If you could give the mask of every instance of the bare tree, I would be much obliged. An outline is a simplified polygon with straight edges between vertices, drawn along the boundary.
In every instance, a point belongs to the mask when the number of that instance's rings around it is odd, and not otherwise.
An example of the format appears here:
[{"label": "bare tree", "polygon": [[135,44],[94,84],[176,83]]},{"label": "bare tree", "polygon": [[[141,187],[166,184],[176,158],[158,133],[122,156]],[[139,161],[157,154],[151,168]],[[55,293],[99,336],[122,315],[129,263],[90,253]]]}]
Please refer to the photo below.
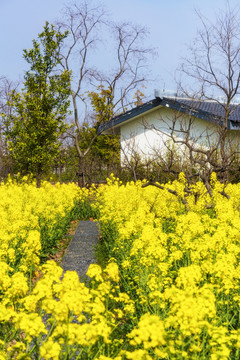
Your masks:
[{"label": "bare tree", "polygon": [[[224,181],[229,180],[229,172],[239,172],[239,142],[231,130],[240,130],[238,121],[232,123],[233,115],[238,109],[240,101],[237,97],[240,92],[240,21],[238,9],[232,9],[227,5],[226,11],[220,12],[213,24],[198,12],[202,27],[190,49],[190,55],[185,60],[180,69],[180,75],[187,83],[179,81],[179,92],[187,95],[188,100],[181,99],[183,106],[187,107],[187,117],[182,112],[176,111],[166,119],[160,117],[159,122],[167,124],[164,140],[165,152],[159,153],[157,162],[163,171],[178,174],[183,169],[190,183],[194,179],[201,179],[205,183],[207,191],[211,194],[210,179],[212,172],[216,172],[220,180]],[[203,134],[195,134],[194,129],[196,119],[194,111],[201,107],[204,101],[208,104],[210,126],[205,129]],[[159,132],[160,137],[163,133],[162,127],[157,126],[154,130]],[[201,147],[201,138],[205,138],[205,144]],[[181,152],[180,160],[184,159],[187,161],[178,161]],[[144,126],[149,128],[149,124],[144,124]],[[189,84],[192,80],[191,90]],[[169,156],[166,159],[166,152]],[[186,188],[186,193],[190,190]]]},{"label": "bare tree", "polygon": [[[99,124],[108,119],[129,104],[129,99],[138,86],[146,80],[143,74],[142,68],[147,55],[152,51],[142,46],[146,33],[145,29],[127,24],[115,25],[107,23],[105,17],[105,11],[100,7],[89,7],[87,1],[79,5],[75,4],[65,9],[64,17],[64,21],[58,22],[59,27],[69,31],[69,36],[61,51],[62,60],[61,63],[64,68],[72,72],[72,81],[71,86],[72,100],[74,111],[74,122],[75,128],[74,138],[79,160],[78,182],[81,187],[85,184],[84,173],[84,160],[91,148],[99,133],[97,130]],[[84,127],[89,122],[86,90],[98,89],[99,85],[103,87],[108,93],[105,99],[105,108],[98,120],[87,147],[81,147],[85,140],[83,137],[84,131]],[[98,42],[100,41],[99,36],[102,32],[106,31],[108,27],[108,33],[114,34],[114,42],[108,41],[107,50],[110,55],[114,53],[114,49],[111,49],[111,43],[115,44],[116,61],[116,65],[112,72],[105,74],[97,69],[91,61]],[[107,55],[105,60],[112,63]]]},{"label": "bare tree", "polygon": [[137,92],[142,93],[138,90],[149,80],[149,76],[147,73],[147,62],[149,55],[154,55],[154,49],[144,46],[148,32],[145,28],[127,23],[116,24],[113,23],[109,24],[110,31],[113,35],[114,46],[112,59],[113,65],[113,69],[106,74],[96,73],[94,77],[99,82],[106,88],[110,89],[112,98],[112,104],[113,116],[125,110],[132,105],[134,100],[133,97]]},{"label": "bare tree", "polygon": [[[74,133],[70,132],[69,135],[74,139],[79,159],[78,182],[79,186],[83,186],[85,181],[84,178],[84,159],[90,148],[88,149],[82,150],[80,146],[82,130],[82,123],[86,122],[87,118],[87,106],[84,95],[83,96],[85,82],[91,78],[93,70],[89,65],[89,53],[94,48],[98,38],[98,33],[104,18],[104,13],[103,9],[99,7],[90,9],[86,1],[79,6],[76,3],[71,6],[66,7],[63,13],[64,17],[63,21],[59,21],[58,25],[60,29],[68,30],[69,34],[67,40],[60,50],[62,59],[61,64],[65,70],[72,71],[71,93],[73,109],[74,123],[76,130]],[[79,102],[83,103],[85,108],[83,117],[78,114]]]},{"label": "bare tree", "polygon": [[[161,139],[161,149],[152,148],[152,153],[154,154],[155,162],[164,174],[171,174],[177,177],[180,172],[184,172],[189,184],[197,180],[203,181],[209,194],[211,195],[211,187],[210,183],[211,175],[214,171],[218,176],[220,181],[228,181],[229,171],[233,170],[235,165],[235,170],[239,171],[239,166],[237,161],[239,153],[239,139],[232,139],[228,132],[224,140],[224,159],[221,154],[223,138],[221,125],[209,123],[203,131],[196,131],[198,124],[195,117],[190,115],[185,115],[176,111],[168,117],[159,118],[160,126],[152,126],[151,129],[155,131]],[[144,128],[149,129],[149,123],[144,123]]]},{"label": "bare tree", "polygon": [[[180,70],[186,75],[194,80],[195,90],[199,96],[205,99],[218,101],[223,107],[226,113],[225,118],[229,115],[230,109],[230,104],[239,93],[240,75],[240,21],[238,9],[231,9],[228,4],[226,11],[219,12],[214,24],[207,20],[200,12],[196,12],[202,24],[202,29],[198,31],[198,34],[190,48],[190,56],[184,60]],[[219,100],[215,97],[221,95],[223,101]],[[183,91],[186,92],[186,87],[182,88],[182,84],[180,84]],[[223,125],[227,126],[226,121]]]},{"label": "bare tree", "polygon": [[12,91],[16,91],[19,85],[18,83],[13,82],[6,78],[3,75],[0,79],[0,177],[4,177],[8,175],[8,173],[12,172],[12,163],[10,159],[8,149],[7,140],[5,135],[8,130],[9,122],[12,113],[12,109],[10,105],[9,106],[10,95]]},{"label": "bare tree", "polygon": [[[204,151],[203,154],[208,162],[211,163],[216,170],[223,172],[228,169],[235,159],[236,151],[230,152],[228,132],[229,128],[229,119],[239,105],[239,98],[238,100],[240,81],[240,20],[238,7],[232,10],[227,2],[226,11],[219,12],[214,23],[212,23],[201,15],[199,11],[197,13],[202,25],[202,29],[198,33],[198,35],[190,49],[190,56],[186,59],[181,68],[182,73],[189,81],[189,78],[193,80],[196,86],[194,90],[198,98],[214,101],[219,105],[219,113],[217,114],[218,122],[218,142],[207,151]],[[220,164],[216,166],[212,163],[212,159],[216,156],[217,151],[220,158]],[[181,90],[187,93],[185,84],[180,84]],[[189,143],[185,144],[190,148]],[[190,152],[196,152],[196,149]],[[198,148],[197,152],[201,152]]]}]

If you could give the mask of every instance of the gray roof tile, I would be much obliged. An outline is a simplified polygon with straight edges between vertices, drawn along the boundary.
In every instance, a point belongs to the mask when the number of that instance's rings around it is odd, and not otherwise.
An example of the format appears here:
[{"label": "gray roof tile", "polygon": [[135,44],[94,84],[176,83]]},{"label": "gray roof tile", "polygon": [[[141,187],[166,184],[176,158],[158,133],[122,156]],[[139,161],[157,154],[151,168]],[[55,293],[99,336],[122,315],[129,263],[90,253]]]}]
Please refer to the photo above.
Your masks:
[{"label": "gray roof tile", "polygon": [[[192,99],[178,98],[180,99],[176,99],[176,101],[185,105],[192,108],[192,109],[199,110],[203,111],[220,118],[223,118],[225,113],[224,108],[222,105],[215,101],[191,100]],[[236,122],[240,122],[240,105],[232,104],[230,106],[230,113],[229,120]]]},{"label": "gray roof tile", "polygon": [[[161,106],[165,106],[169,107],[174,110],[193,115],[206,121],[222,125],[225,111],[223,106],[219,103],[215,101],[194,100],[187,98],[178,98],[164,97],[162,98],[156,98],[115,117],[99,126],[98,131],[100,133],[106,130],[111,128],[120,126],[120,124],[157,107]],[[232,104],[230,107],[230,114],[228,120],[228,129],[240,130],[240,105]]]}]

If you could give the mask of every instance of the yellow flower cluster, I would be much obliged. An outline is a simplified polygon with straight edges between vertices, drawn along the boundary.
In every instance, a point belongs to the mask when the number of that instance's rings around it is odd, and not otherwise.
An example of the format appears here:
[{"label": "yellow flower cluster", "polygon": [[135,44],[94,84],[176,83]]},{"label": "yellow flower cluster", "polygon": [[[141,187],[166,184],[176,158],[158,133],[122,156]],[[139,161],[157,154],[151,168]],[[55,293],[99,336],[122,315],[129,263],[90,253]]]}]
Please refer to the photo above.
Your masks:
[{"label": "yellow flower cluster", "polygon": [[[34,303],[29,296],[29,292],[31,288],[31,275],[35,269],[39,266],[44,236],[46,241],[56,234],[51,233],[51,229],[56,229],[57,224],[68,220],[71,212],[75,205],[75,202],[84,198],[86,194],[80,191],[76,185],[63,185],[57,184],[54,186],[49,183],[45,182],[41,188],[37,189],[35,184],[29,184],[25,181],[20,185],[10,179],[7,183],[0,185],[0,299],[0,320],[1,324],[0,328],[0,339],[5,339],[2,345],[4,349],[3,354],[6,350],[6,346],[13,342],[14,351],[25,351],[26,347],[22,341],[16,341],[17,338],[21,338],[23,332],[26,343],[40,328],[42,332],[44,328],[41,317],[37,314],[31,312],[30,307],[34,308]],[[28,312],[24,312],[20,311],[23,305],[22,298],[29,303],[29,308]],[[13,321],[18,332],[11,331]]]},{"label": "yellow flower cluster", "polygon": [[[215,360],[240,359],[240,184],[221,185],[213,174],[211,183],[212,197],[201,182],[193,184],[187,198],[184,193],[185,179],[182,173],[179,180],[161,186],[165,189],[151,186],[144,187],[145,182],[123,184],[113,177],[108,180],[108,184],[100,187],[89,194],[87,190],[78,191],[71,185],[63,187],[45,184],[41,192],[30,185],[25,185],[25,190],[13,184],[4,185],[0,190],[3,194],[0,202],[9,216],[1,214],[3,222],[0,273],[1,301],[0,306],[0,321],[3,326],[0,330],[0,359],[16,358],[113,360],[151,360],[170,359]],[[34,288],[30,289],[24,266],[38,265],[38,257],[41,247],[39,218],[49,219],[53,224],[66,212],[70,212],[75,198],[85,199],[89,196],[94,199],[93,207],[98,211],[101,234],[101,246],[108,260],[104,269],[95,263],[89,266],[86,283],[80,282],[75,272],[64,273],[52,260],[39,268],[43,276],[39,279]],[[23,209],[23,215],[12,215],[17,208]],[[6,221],[15,218],[13,227]],[[16,197],[17,206],[13,206],[12,201]],[[9,195],[15,188],[15,195]]]},{"label": "yellow flower cluster", "polygon": [[[4,262],[14,269],[14,271],[19,270],[25,273],[31,268],[39,264],[39,256],[42,246],[40,238],[44,230],[48,227],[47,237],[51,237],[51,229],[53,229],[56,223],[68,216],[70,212],[73,208],[75,199],[79,196],[79,191],[77,187],[73,185],[63,185],[57,184],[53,186],[49,183],[45,182],[40,189],[36,188],[35,184],[29,184],[25,183],[19,185],[10,180],[5,184],[1,184],[0,189],[0,237],[1,241],[0,246],[0,261]],[[5,271],[5,277],[9,271],[2,266],[0,271]],[[1,281],[3,280],[4,274],[2,274]]]},{"label": "yellow flower cluster", "polygon": [[[153,186],[143,187],[141,182],[122,185],[116,179],[112,178],[108,187],[102,190],[101,216],[100,221],[106,228],[115,225],[114,230],[117,234],[112,245],[111,251],[121,268],[120,280],[125,290],[137,304],[139,323],[129,334],[132,351],[121,352],[122,358],[157,359],[240,359],[240,325],[239,321],[240,301],[240,184],[229,184],[225,187],[217,181],[214,174],[212,178],[212,197],[200,181],[191,187],[191,194],[184,198],[185,177],[182,173],[179,180],[165,185],[163,190]],[[230,198],[222,196],[223,190]]]},{"label": "yellow flower cluster", "polygon": [[[38,355],[42,359],[53,359],[66,358],[75,359],[81,352],[85,354],[92,348],[100,343],[108,344],[112,342],[111,335],[114,331],[117,323],[127,316],[132,316],[135,310],[134,304],[127,294],[121,293],[117,283],[118,277],[118,266],[111,261],[104,271],[97,265],[90,265],[87,275],[93,277],[91,289],[79,281],[77,273],[68,271],[62,276],[62,269],[53,261],[49,261],[44,265],[40,267],[43,276],[37,283],[31,293],[18,295],[18,307],[5,308],[5,313],[9,312],[8,317],[0,319],[11,325],[11,329],[21,341],[15,342],[1,343],[7,358],[11,357],[21,359],[27,354],[34,356]],[[112,302],[120,305],[116,307],[111,311],[107,306]],[[118,318],[119,311],[123,317]],[[36,348],[38,345],[38,353]]]},{"label": "yellow flower cluster", "polygon": [[[119,277],[119,269],[113,259],[103,271],[100,266],[94,264],[89,267],[87,276],[92,278],[90,288],[80,282],[76,272],[66,272],[63,276],[62,269],[53,261],[49,261],[40,267],[39,257],[42,247],[41,240],[43,229],[51,237],[51,231],[69,215],[75,205],[98,196],[93,194],[93,190],[80,189],[74,185],[53,185],[46,183],[38,190],[34,184],[23,183],[19,185],[9,180],[7,184],[0,186],[0,215],[1,219],[0,268],[0,359],[16,359],[31,358],[52,359],[67,358],[74,359],[82,353],[85,358],[86,353],[95,347],[97,351],[100,344],[108,346],[112,341],[111,336],[120,323],[131,317],[135,310],[134,303],[127,294],[122,293],[118,285]],[[34,288],[29,277],[31,268],[37,271],[41,276]],[[115,346],[121,344],[121,340],[114,341]]]}]

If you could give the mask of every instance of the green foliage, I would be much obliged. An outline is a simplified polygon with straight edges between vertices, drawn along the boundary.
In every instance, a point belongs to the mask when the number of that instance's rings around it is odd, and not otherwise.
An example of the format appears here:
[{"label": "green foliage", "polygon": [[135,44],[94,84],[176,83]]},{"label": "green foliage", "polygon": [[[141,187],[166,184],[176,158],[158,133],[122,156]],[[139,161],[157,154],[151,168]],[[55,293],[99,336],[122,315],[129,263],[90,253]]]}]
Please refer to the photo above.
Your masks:
[{"label": "green foliage", "polygon": [[73,208],[70,216],[73,219],[89,220],[91,218],[97,219],[99,216],[99,210],[97,207],[91,206],[94,204],[94,200],[89,198],[85,198],[84,200],[80,200],[75,202],[75,204],[74,208]]},{"label": "green foliage", "polygon": [[[96,140],[93,144],[91,151],[91,156],[97,158],[98,162],[107,165],[113,169],[114,165],[120,164],[120,140],[118,135],[114,134],[109,134],[107,135],[99,135]],[[100,124],[109,120],[115,115],[114,112],[113,95],[111,87],[105,89],[101,84],[98,88],[99,92],[91,92],[87,95],[91,98],[91,104],[94,111],[94,115],[96,120],[96,130]],[[109,177],[110,173],[105,175]]]},{"label": "green foliage", "polygon": [[24,58],[30,65],[30,70],[26,72],[25,77],[24,87],[21,93],[12,92],[10,105],[14,108],[13,116],[9,120],[9,129],[7,133],[10,154],[15,162],[16,171],[17,170],[24,174],[32,173],[36,178],[39,187],[42,175],[48,171],[49,167],[53,160],[58,155],[60,146],[59,137],[67,129],[64,120],[68,112],[70,89],[70,73],[67,71],[57,71],[60,59],[59,50],[59,46],[68,33],[61,33],[54,30],[54,26],[46,23],[43,32],[38,36],[39,41],[33,40],[33,48],[29,50],[24,50]]},{"label": "green foliage", "polygon": [[95,219],[99,217],[99,209],[91,205],[95,202],[89,198],[86,198],[82,200],[75,200],[74,206],[70,212],[66,213],[62,216],[58,215],[55,221],[49,220],[42,215],[39,219],[39,225],[41,236],[41,261],[44,262],[48,258],[50,254],[54,254],[56,252],[59,241],[63,238],[66,233],[70,223],[73,220],[88,220],[90,217]]},{"label": "green foliage", "polygon": [[169,218],[164,218],[162,222],[162,231],[167,234],[172,233],[175,231],[176,227],[177,226],[176,221],[174,217],[167,217]]},{"label": "green foliage", "polygon": [[40,217],[39,218],[39,224],[41,236],[41,253],[40,257],[42,262],[46,260],[49,256],[50,254],[54,254],[56,250],[57,246],[59,242],[63,237],[66,233],[69,226],[69,224],[72,219],[70,215],[71,214],[64,214],[66,215],[62,217],[58,217],[54,223],[52,221],[48,221],[44,216]]},{"label": "green foliage", "polygon": [[120,140],[118,135],[99,135],[96,141],[93,145],[92,152],[98,155],[98,157],[107,163],[113,161],[117,162],[120,161]]},{"label": "green foliage", "polygon": [[[111,135],[113,134],[96,136],[97,129],[88,125],[86,122],[82,126],[79,138],[79,145],[82,151],[86,151],[89,147],[91,148],[87,154],[85,163],[88,164],[94,161],[97,165],[96,168],[98,168],[103,164],[108,165],[106,164],[116,163],[120,162],[120,140],[118,135]],[[94,136],[97,138],[95,140],[90,147],[90,145],[91,141]]]},{"label": "green foliage", "polygon": [[88,122],[85,122],[78,127],[76,139],[76,151],[75,156],[78,161],[76,165],[78,174],[81,178],[79,182],[79,186],[85,186],[92,183],[101,181],[111,174],[111,172],[116,172],[116,168],[120,165],[120,145],[119,136],[114,134],[104,135],[98,134],[98,128],[101,123],[110,119],[113,115],[113,97],[111,88],[105,89],[101,86],[99,86],[96,92],[88,92],[88,96],[90,99],[93,110],[93,125]]},{"label": "green foliage", "polygon": [[88,95],[90,99],[92,107],[95,113],[95,118],[98,125],[102,123],[103,122],[110,120],[113,116],[114,114],[113,95],[111,87],[110,87],[106,89],[101,85],[99,86],[98,87],[98,92],[89,92]]},{"label": "green foliage", "polygon": [[137,89],[133,97],[134,101],[134,106],[137,106],[135,107],[143,105],[143,100],[145,96],[143,92],[138,89],[138,91]]},{"label": "green foliage", "polygon": [[116,224],[112,221],[107,221],[105,222],[101,222],[101,234],[100,239],[97,245],[96,252],[95,256],[96,254],[97,261],[102,267],[106,266],[110,258],[114,256],[114,249],[115,243],[119,236],[119,235]]}]

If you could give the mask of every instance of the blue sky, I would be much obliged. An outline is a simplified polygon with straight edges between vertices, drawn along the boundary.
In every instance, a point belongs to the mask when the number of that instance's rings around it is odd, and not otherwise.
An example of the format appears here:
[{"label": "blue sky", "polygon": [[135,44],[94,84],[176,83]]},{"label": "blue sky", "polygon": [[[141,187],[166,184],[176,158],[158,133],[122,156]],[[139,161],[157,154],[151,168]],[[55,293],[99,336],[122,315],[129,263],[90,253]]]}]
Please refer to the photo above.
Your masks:
[{"label": "blue sky", "polygon": [[[148,27],[149,33],[148,44],[158,50],[158,56],[148,64],[152,70],[152,74],[155,81],[148,87],[152,89],[159,88],[173,89],[175,86],[174,74],[176,69],[181,62],[181,58],[187,55],[187,47],[194,38],[200,25],[194,9],[198,9],[206,16],[213,20],[218,9],[224,9],[226,5],[226,0],[120,0],[102,0],[101,2],[106,8],[114,20],[119,21],[128,21]],[[0,0],[0,42],[1,46],[0,67],[0,76],[3,75],[14,81],[22,78],[27,67],[26,63],[22,56],[22,50],[31,48],[32,44],[32,39],[37,38],[37,34],[41,32],[45,21],[54,22],[54,20],[60,16],[60,12],[64,5],[70,3],[65,0]],[[240,2],[236,0],[229,0],[231,7],[234,7]]]}]

